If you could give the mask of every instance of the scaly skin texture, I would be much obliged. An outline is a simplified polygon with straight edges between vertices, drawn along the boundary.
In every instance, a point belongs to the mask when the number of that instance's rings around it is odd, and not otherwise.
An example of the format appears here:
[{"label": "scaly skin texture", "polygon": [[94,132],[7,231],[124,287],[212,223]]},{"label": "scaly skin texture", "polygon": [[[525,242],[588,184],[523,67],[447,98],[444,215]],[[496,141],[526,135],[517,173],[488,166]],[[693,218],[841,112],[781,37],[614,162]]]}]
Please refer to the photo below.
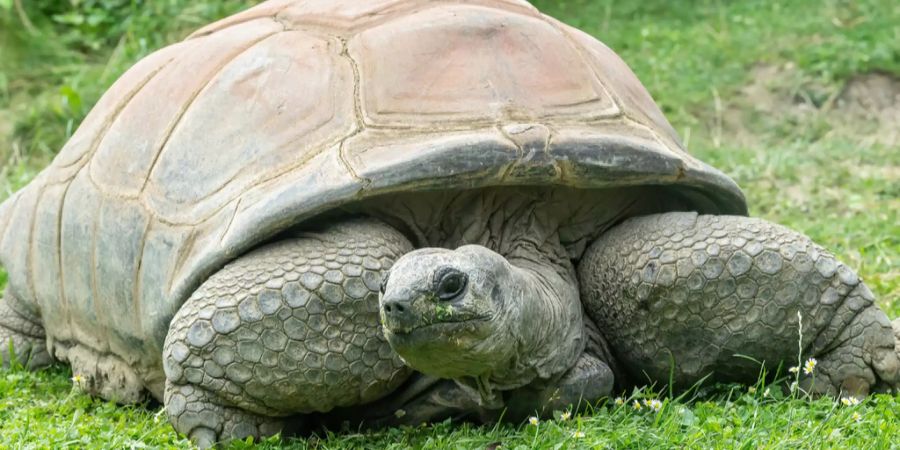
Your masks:
[{"label": "scaly skin texture", "polygon": [[4,298],[0,299],[0,366],[8,367],[13,357],[20,363],[31,369],[36,369],[50,364],[52,360],[46,348],[44,329],[39,323],[39,319],[33,317],[19,305],[12,293],[7,288]]},{"label": "scaly skin texture", "polygon": [[802,318],[802,360],[813,356],[819,360],[813,377],[802,376],[802,385],[815,392],[836,395],[864,395],[871,390],[896,386],[900,379],[900,366],[894,333],[886,315],[873,304],[874,296],[853,271],[803,235],[759,219],[731,216],[699,216],[694,213],[667,213],[631,219],[604,234],[588,249],[579,267],[582,297],[586,310],[610,341],[618,360],[630,375],[630,383],[669,382],[670,360],[674,360],[674,383],[685,389],[711,372],[716,379],[753,382],[761,369],[756,362],[734,355],[744,355],[765,362],[770,371],[782,362],[787,366],[798,364],[799,314]]},{"label": "scaly skin texture", "polygon": [[208,443],[213,435],[218,440],[270,434],[278,430],[277,421],[266,417],[282,417],[299,413],[326,412],[334,408],[374,401],[394,390],[411,373],[384,340],[378,318],[378,293],[383,273],[411,246],[401,234],[374,220],[357,220],[334,225],[320,232],[305,234],[262,247],[242,257],[213,275],[194,293],[173,320],[162,355],[167,378],[166,401],[168,417],[179,432],[196,435],[198,443]]},{"label": "scaly skin texture", "polygon": [[177,430],[184,432],[199,448],[209,448],[221,440],[240,439],[248,437],[270,436],[280,431],[285,423],[280,419],[252,413],[236,407],[223,406],[220,397],[210,391],[194,385],[176,385],[167,380],[165,395],[166,411]]}]

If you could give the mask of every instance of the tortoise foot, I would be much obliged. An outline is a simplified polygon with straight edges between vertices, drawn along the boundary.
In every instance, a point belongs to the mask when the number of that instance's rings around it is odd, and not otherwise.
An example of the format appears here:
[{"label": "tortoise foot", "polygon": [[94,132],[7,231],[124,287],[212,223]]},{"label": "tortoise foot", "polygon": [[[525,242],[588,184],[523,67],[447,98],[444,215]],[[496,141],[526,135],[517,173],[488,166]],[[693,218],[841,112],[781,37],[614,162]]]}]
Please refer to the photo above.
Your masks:
[{"label": "tortoise foot", "polygon": [[522,421],[533,415],[539,417],[549,418],[556,411],[572,411],[582,410],[593,405],[599,400],[609,395],[613,391],[614,381],[613,372],[607,364],[597,357],[585,352],[581,356],[573,367],[554,383],[542,386],[528,386],[512,391],[506,395],[507,401],[507,419],[515,422]]},{"label": "tortoise foot", "polygon": [[4,298],[0,300],[0,366],[9,367],[14,362],[33,370],[49,365],[54,361],[47,350],[44,330],[37,319],[24,312],[16,298],[12,296],[8,288]]},{"label": "tortoise foot", "polygon": [[[814,367],[808,363],[799,372],[801,388],[813,394],[823,394],[835,396],[861,398],[872,392],[882,392],[900,385],[900,355],[897,350],[897,344],[892,327],[884,313],[875,306],[870,306],[855,315],[848,325],[846,325],[835,340],[837,344],[834,348],[823,352],[817,357]],[[853,291],[848,297],[852,301],[857,293]]]},{"label": "tortoise foot", "polygon": [[274,435],[281,431],[284,424],[281,418],[274,418],[252,413],[242,409],[224,405],[225,403],[220,397],[200,387],[189,385],[177,385],[167,381],[165,393],[165,407],[169,420],[177,431],[187,436],[200,448],[210,448],[217,444],[249,438],[258,439]]}]

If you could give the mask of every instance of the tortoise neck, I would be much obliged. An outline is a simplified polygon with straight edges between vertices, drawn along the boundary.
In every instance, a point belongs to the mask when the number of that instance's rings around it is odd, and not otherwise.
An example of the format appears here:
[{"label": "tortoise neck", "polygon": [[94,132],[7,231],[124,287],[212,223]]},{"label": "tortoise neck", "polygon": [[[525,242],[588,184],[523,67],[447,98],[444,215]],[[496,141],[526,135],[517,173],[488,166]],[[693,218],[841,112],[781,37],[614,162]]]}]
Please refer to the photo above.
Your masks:
[{"label": "tortoise neck", "polygon": [[552,245],[549,241],[540,246],[526,239],[521,239],[511,246],[512,250],[506,257],[512,268],[510,282],[513,286],[506,298],[513,311],[507,319],[510,331],[517,341],[517,353],[510,358],[507,369],[493,373],[490,381],[500,390],[508,390],[538,381],[553,380],[572,368],[584,350],[585,342],[582,307],[579,296],[578,282],[572,265],[559,244]]},{"label": "tortoise neck", "polygon": [[579,296],[578,282],[572,262],[560,240],[557,219],[548,216],[540,201],[535,202],[471,204],[469,217],[479,218],[476,211],[485,211],[480,222],[469,223],[461,222],[455,231],[455,240],[442,243],[451,248],[455,245],[477,243],[503,256],[510,265],[509,278],[501,289],[504,298],[503,319],[514,350],[490,373],[480,378],[460,380],[461,384],[476,389],[483,406],[494,407],[501,405],[499,392],[518,388],[536,382],[543,382],[556,379],[574,366],[584,349],[585,343],[582,308]]},{"label": "tortoise neck", "polygon": [[380,196],[344,208],[345,213],[373,216],[386,222],[404,233],[417,248],[438,247],[451,249],[470,244],[481,245],[509,258],[519,259],[520,247],[532,245],[554,259],[563,255],[572,260],[578,260],[588,244],[603,232],[624,218],[643,211],[651,192],[644,188],[612,188],[601,190],[588,190],[565,187],[517,187],[512,186],[456,191],[415,192]]},{"label": "tortoise neck", "polygon": [[451,193],[420,193],[416,195],[390,197],[362,212],[372,215],[404,231],[417,247],[440,247],[453,250],[472,245],[486,248],[504,257],[510,268],[500,287],[503,306],[499,312],[503,336],[496,339],[508,345],[508,351],[498,354],[491,370],[456,380],[462,385],[473,389],[484,407],[500,407],[501,392],[521,387],[537,381],[554,379],[571,368],[583,352],[585,341],[582,310],[577,280],[571,257],[561,240],[560,229],[572,216],[578,199],[568,201],[548,189],[507,188]]},{"label": "tortoise neck", "polygon": [[505,258],[476,245],[462,246],[455,251],[472,253],[474,259],[481,252],[493,253],[505,268],[499,271],[500,276],[496,277],[492,298],[496,299],[491,320],[495,322],[495,333],[490,340],[481,341],[474,347],[477,354],[492,355],[488,364],[456,380],[462,386],[470,390],[481,406],[491,409],[504,407],[501,393],[534,383],[542,385],[556,380],[574,366],[584,350],[586,341],[583,314],[575,272],[570,261],[564,256],[559,244],[538,245],[524,238],[511,245],[512,252]]}]

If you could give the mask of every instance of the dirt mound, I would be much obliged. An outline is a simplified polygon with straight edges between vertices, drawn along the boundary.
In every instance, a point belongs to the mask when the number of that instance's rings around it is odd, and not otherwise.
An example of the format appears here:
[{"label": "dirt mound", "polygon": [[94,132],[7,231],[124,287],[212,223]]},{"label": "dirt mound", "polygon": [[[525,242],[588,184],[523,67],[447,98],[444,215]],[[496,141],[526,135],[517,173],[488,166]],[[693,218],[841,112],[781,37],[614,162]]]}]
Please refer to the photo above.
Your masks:
[{"label": "dirt mound", "polygon": [[900,143],[900,79],[881,73],[872,73],[854,77],[845,86],[830,114],[839,116],[852,122],[873,123],[878,127],[878,141],[894,145]]},{"label": "dirt mound", "polygon": [[828,131],[821,137],[846,137],[858,140],[863,144],[900,145],[900,78],[882,73],[860,74],[850,79],[842,86],[831,86],[811,80],[803,75],[795,66],[790,64],[782,66],[760,65],[753,69],[750,83],[742,88],[739,94],[723,113],[725,132],[744,142],[758,142],[760,133],[782,124],[797,128],[802,127],[823,129],[812,124],[825,124]]}]

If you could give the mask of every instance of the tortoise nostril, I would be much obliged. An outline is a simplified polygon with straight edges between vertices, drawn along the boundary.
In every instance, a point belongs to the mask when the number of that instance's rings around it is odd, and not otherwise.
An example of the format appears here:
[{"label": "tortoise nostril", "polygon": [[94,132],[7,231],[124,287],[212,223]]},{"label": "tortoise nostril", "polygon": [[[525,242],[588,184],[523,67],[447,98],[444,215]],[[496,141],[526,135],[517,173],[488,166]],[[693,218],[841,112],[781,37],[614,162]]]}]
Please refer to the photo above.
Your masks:
[{"label": "tortoise nostril", "polygon": [[399,301],[395,300],[391,300],[384,303],[383,310],[384,308],[385,313],[390,314],[402,314],[406,311],[406,307]]}]

